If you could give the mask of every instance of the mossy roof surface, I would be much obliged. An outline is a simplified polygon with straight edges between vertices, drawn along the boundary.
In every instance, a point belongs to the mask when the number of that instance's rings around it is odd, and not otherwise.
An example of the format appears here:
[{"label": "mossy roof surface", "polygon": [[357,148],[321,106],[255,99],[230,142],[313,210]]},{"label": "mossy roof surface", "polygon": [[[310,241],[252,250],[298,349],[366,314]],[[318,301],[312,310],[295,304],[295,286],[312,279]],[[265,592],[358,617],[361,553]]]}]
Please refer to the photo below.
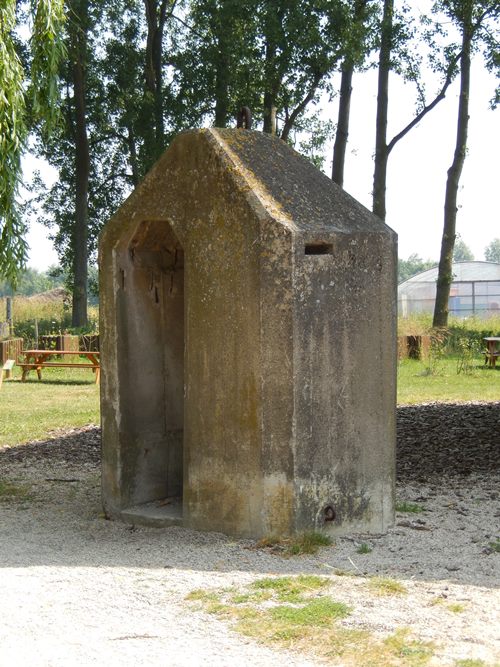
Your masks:
[{"label": "mossy roof surface", "polygon": [[280,139],[260,132],[243,130],[219,129],[213,130],[240,162],[243,168],[249,171],[252,177],[258,180],[279,207],[292,219],[299,229],[316,237],[323,232],[394,234],[382,221],[320,171],[315,166]]}]

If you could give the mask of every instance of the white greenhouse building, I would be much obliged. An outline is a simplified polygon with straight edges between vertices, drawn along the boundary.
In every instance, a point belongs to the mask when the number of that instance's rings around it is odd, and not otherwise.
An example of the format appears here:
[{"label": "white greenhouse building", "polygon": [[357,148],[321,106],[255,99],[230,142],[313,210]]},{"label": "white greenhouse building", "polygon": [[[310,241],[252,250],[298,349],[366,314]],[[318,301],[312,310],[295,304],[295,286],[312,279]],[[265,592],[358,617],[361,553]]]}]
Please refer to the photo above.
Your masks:
[{"label": "white greenhouse building", "polygon": [[[453,281],[451,285],[449,301],[449,313],[459,317],[468,317],[472,316],[485,317],[500,314],[500,263],[480,261],[453,262]],[[398,311],[400,316],[406,317],[420,313],[432,313],[434,309],[438,271],[438,266],[420,273],[401,283],[398,287]]]}]

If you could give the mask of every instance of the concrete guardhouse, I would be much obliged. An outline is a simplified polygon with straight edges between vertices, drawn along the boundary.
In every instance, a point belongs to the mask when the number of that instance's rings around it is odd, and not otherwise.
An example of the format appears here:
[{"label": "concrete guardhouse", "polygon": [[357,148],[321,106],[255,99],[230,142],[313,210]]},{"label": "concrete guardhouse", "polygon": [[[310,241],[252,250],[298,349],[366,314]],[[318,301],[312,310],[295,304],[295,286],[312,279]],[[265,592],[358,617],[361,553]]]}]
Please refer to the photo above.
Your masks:
[{"label": "concrete guardhouse", "polygon": [[183,526],[255,538],[314,530],[336,533],[351,531],[383,531],[393,522],[395,467],[395,390],[396,236],[388,227],[281,140],[253,131],[208,129],[180,134],[104,229],[100,243],[103,477],[104,508],[108,516],[136,523]]}]

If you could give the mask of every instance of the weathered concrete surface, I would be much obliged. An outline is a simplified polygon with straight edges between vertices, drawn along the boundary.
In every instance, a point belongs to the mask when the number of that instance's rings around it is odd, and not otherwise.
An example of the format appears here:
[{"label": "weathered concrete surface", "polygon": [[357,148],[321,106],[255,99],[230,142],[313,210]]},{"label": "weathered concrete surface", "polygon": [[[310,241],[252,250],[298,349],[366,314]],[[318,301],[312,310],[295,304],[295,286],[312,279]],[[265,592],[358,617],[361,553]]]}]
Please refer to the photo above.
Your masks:
[{"label": "weathered concrete surface", "polygon": [[182,523],[190,527],[255,537],[317,529],[336,533],[351,530],[384,531],[394,518],[395,387],[395,233],[281,141],[260,133],[237,130],[203,130],[180,135],[105,228],[100,244],[102,368],[103,498],[107,514],[141,517],[140,504],[157,504],[167,523],[180,521],[178,514],[168,517],[170,502],[161,499],[182,496]]}]

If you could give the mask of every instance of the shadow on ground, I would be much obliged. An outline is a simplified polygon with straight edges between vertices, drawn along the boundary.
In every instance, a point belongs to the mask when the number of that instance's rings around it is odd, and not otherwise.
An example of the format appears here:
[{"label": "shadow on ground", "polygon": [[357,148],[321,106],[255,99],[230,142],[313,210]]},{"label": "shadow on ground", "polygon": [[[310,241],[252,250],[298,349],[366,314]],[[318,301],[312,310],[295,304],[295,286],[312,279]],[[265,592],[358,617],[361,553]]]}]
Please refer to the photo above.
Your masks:
[{"label": "shadow on ground", "polygon": [[[484,551],[495,535],[490,535],[499,516],[498,493],[500,403],[480,404],[402,406],[398,408],[398,493],[406,500],[420,500],[426,511],[418,517],[399,517],[394,530],[387,536],[340,538],[335,547],[323,549],[316,555],[287,559],[255,547],[251,541],[235,540],[219,534],[198,532],[182,528],[155,529],[137,528],[105,520],[100,505],[100,429],[96,426],[53,433],[45,440],[0,450],[0,477],[27,488],[27,493],[0,503],[0,564],[4,567],[21,567],[53,565],[68,567],[174,568],[187,571],[254,572],[321,572],[328,574],[339,568],[358,574],[379,574],[411,579],[454,581],[492,587],[497,581],[499,554]],[[359,539],[373,545],[372,553],[362,556],[356,555]]]}]

